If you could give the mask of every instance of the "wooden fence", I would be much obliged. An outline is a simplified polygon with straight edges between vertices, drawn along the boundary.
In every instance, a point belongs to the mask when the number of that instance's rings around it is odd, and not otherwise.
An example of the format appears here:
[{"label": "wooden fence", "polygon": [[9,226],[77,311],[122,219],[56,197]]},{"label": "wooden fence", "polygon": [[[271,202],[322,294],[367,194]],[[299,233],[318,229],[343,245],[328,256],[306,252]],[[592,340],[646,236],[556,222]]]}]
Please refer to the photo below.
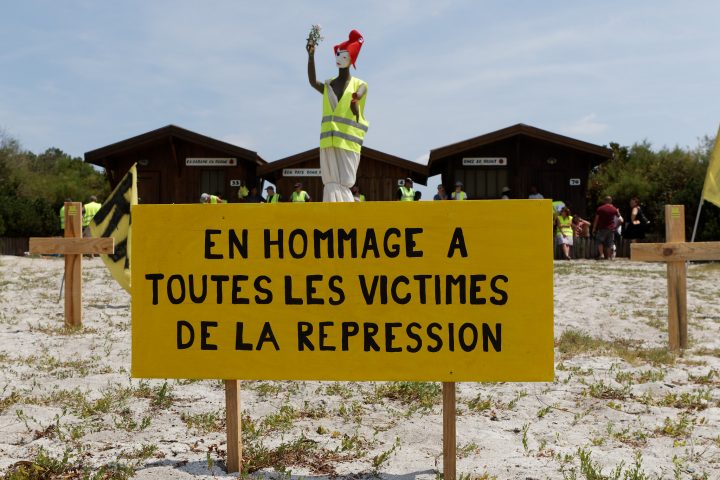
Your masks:
[{"label": "wooden fence", "polygon": [[[574,244],[571,248],[570,255],[572,259],[594,259],[598,257],[598,243],[594,238],[590,237],[580,238],[582,237],[574,237]],[[631,242],[626,239],[616,237],[615,241],[616,249],[616,257],[630,257],[630,248]],[[559,260],[564,259],[561,245],[554,244],[554,259]]]},{"label": "wooden fence", "polygon": [[7,255],[24,256],[25,252],[29,251],[29,237],[0,237],[0,255]]}]

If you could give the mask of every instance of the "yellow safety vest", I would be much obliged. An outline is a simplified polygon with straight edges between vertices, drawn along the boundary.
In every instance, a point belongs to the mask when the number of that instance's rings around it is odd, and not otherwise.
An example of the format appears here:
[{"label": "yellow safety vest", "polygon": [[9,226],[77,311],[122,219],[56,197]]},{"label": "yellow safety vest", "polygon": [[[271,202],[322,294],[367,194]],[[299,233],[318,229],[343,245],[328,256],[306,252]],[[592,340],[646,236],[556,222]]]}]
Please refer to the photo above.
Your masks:
[{"label": "yellow safety vest", "polygon": [[299,191],[301,192],[297,192],[293,191],[291,195],[291,202],[306,202],[306,199],[308,196],[307,192],[303,190]]},{"label": "yellow safety vest", "polygon": [[280,198],[280,194],[273,194],[267,198],[267,203],[278,203]]},{"label": "yellow safety vest", "polygon": [[[332,110],[328,96],[328,91],[331,79],[325,83],[323,98],[323,115],[321,125],[320,148],[338,148],[359,153],[370,123],[364,118],[364,107],[367,95],[367,84],[358,78],[352,76],[335,109]],[[353,93],[357,92],[361,85],[365,86],[366,93],[357,103],[359,115],[357,120],[350,107]]]},{"label": "yellow safety vest", "polygon": [[460,192],[452,192],[452,199],[455,200],[467,200],[467,197],[466,192],[462,191]]},{"label": "yellow safety vest", "polygon": [[102,204],[95,202],[90,202],[84,205],[84,211],[82,223],[82,226],[85,227],[89,225],[91,220],[100,209]]},{"label": "yellow safety vest", "polygon": [[559,224],[559,228],[556,229],[556,236],[561,237],[559,236],[573,237],[572,224],[572,216],[569,216],[566,218],[561,215],[556,218]]},{"label": "yellow safety vest", "polygon": [[401,201],[414,201],[415,193],[413,188],[409,188],[402,186],[401,188],[400,186],[401,196]]},{"label": "yellow safety vest", "polygon": [[65,206],[63,205],[60,210],[60,226],[61,230],[64,230],[65,228],[65,214],[64,216],[65,210]]}]

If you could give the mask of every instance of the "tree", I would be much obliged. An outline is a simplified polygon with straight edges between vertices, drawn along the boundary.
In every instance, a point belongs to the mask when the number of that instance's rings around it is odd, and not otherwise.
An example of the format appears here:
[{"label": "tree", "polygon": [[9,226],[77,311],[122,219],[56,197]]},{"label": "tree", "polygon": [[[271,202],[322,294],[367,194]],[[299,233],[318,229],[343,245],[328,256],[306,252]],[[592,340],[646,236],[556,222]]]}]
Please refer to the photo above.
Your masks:
[{"label": "tree", "polygon": [[22,149],[18,141],[0,131],[0,235],[9,236],[46,236],[60,233],[58,212],[65,200],[71,197],[74,201],[87,202],[92,194],[102,199],[108,195],[110,190],[107,180],[104,175],[78,157],[72,157],[57,148],[51,148],[38,155]]}]

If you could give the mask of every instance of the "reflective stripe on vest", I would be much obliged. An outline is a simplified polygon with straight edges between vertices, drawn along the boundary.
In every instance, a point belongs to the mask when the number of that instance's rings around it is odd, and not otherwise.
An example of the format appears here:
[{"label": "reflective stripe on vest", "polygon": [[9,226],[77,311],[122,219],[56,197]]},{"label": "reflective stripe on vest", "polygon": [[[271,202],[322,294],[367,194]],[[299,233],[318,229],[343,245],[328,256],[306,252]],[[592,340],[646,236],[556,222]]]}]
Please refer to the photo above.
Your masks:
[{"label": "reflective stripe on vest", "polygon": [[[360,153],[369,124],[364,117],[364,107],[367,94],[367,85],[361,80],[352,76],[334,110],[331,108],[328,96],[328,89],[333,88],[329,85],[331,80],[326,81],[323,96],[323,114],[321,123],[320,148],[338,148]],[[365,95],[356,103],[359,113],[357,120],[350,107],[353,93],[357,92],[361,85],[365,85]]]},{"label": "reflective stripe on vest", "polygon": [[414,201],[414,195],[415,197],[414,191],[412,188],[408,188],[403,186],[404,187],[400,187],[401,195],[401,201]]}]

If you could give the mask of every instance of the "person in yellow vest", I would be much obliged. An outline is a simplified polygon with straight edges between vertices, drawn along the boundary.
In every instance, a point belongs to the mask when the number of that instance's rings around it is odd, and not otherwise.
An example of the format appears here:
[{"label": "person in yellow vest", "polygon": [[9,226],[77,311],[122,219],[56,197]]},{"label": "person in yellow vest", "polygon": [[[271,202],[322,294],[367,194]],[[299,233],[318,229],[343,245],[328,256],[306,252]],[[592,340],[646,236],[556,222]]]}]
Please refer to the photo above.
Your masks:
[{"label": "person in yellow vest", "polygon": [[365,202],[366,200],[365,195],[361,193],[360,192],[359,187],[358,185],[354,185],[351,189],[354,199],[354,201],[359,202]]},{"label": "person in yellow vest", "polygon": [[573,218],[570,214],[570,209],[567,207],[563,207],[560,214],[555,218],[556,234],[556,240],[557,244],[562,246],[563,254],[565,260],[570,260],[570,248],[573,244],[573,227],[572,222]]},{"label": "person in yellow vest", "polygon": [[273,186],[270,186],[266,187],[266,193],[267,193],[265,201],[267,203],[279,203],[282,196],[278,193],[276,194]]},{"label": "person in yellow vest", "polygon": [[[65,228],[65,207],[64,202],[59,211],[60,227],[63,232]],[[66,198],[65,200],[66,204],[68,202],[72,202],[72,198]]]},{"label": "person in yellow vest", "polygon": [[200,199],[200,203],[207,204],[212,204],[227,203],[227,201],[222,199],[221,198],[220,196],[216,195],[211,195],[206,193],[202,193]]},{"label": "person in yellow vest", "polygon": [[404,184],[400,186],[396,194],[396,198],[401,201],[415,201],[416,199],[416,192],[413,187],[413,183],[412,179],[408,177],[404,180]]},{"label": "person in yellow vest", "polygon": [[357,30],[352,30],[347,41],[334,46],[335,57],[338,74],[335,78],[328,79],[323,83],[316,80],[314,57],[317,40],[312,38],[312,32],[305,47],[308,53],[308,79],[311,86],[323,95],[323,108],[320,137],[320,164],[323,183],[323,202],[353,202],[354,198],[350,188],[355,184],[357,169],[359,165],[361,149],[369,124],[364,115],[364,109],[368,87],[366,83],[350,74],[349,66],[354,66],[364,40],[362,36]]},{"label": "person in yellow vest", "polygon": [[292,202],[310,202],[311,199],[308,193],[302,189],[303,185],[299,182],[294,185],[294,190],[291,195],[290,200]]},{"label": "person in yellow vest", "polygon": [[455,183],[455,190],[451,195],[451,199],[454,200],[467,200],[467,193],[462,190],[463,186],[462,182],[459,181]]},{"label": "person in yellow vest", "polygon": [[89,202],[83,205],[83,219],[82,217],[83,235],[85,237],[90,237],[91,235],[89,228],[90,222],[100,209],[102,205],[97,202],[97,196],[92,195]]}]

